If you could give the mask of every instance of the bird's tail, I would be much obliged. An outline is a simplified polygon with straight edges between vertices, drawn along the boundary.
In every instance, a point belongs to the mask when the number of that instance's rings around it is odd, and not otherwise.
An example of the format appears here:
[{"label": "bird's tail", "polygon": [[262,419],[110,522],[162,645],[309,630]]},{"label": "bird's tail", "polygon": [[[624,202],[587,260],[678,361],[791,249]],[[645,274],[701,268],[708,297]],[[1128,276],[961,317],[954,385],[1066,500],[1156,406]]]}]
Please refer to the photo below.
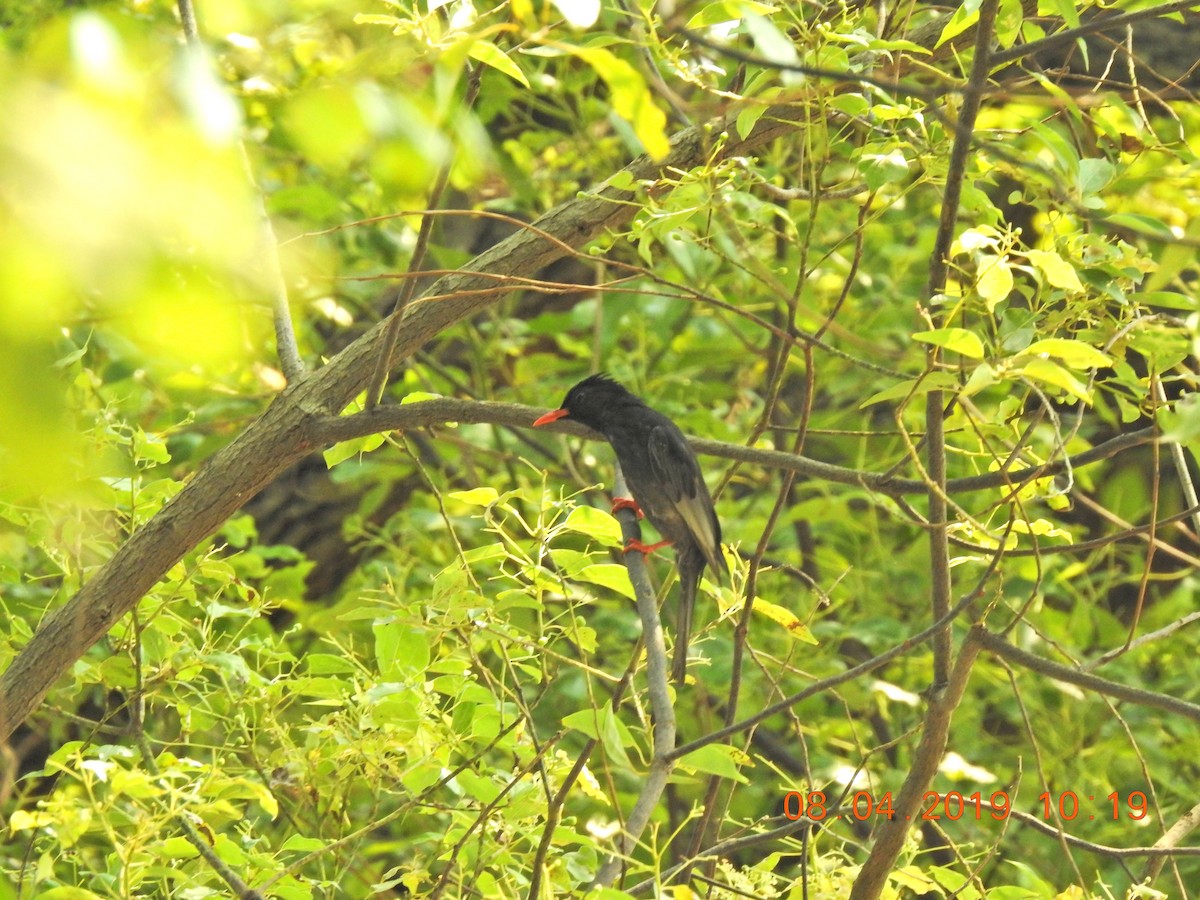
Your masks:
[{"label": "bird's tail", "polygon": [[729,571],[728,566],[724,558],[723,549],[721,544],[718,540],[713,546],[702,546],[706,561],[715,579],[723,579],[727,580],[729,576]]},{"label": "bird's tail", "polygon": [[680,589],[672,670],[672,680],[677,686],[685,683],[689,643],[700,575],[703,568],[703,560],[698,556],[694,561],[681,559],[679,567]]}]

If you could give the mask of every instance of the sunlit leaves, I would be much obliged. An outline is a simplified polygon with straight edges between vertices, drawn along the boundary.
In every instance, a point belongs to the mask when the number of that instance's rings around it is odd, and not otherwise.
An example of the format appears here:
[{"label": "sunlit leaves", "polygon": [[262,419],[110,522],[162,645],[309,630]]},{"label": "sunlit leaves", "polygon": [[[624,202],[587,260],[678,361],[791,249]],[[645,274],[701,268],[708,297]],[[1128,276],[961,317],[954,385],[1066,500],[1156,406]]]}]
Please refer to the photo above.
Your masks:
[{"label": "sunlit leaves", "polygon": [[248,335],[261,334],[267,322],[246,300],[260,289],[259,237],[247,180],[227,127],[214,129],[209,113],[221,100],[210,82],[206,96],[195,93],[196,73],[179,81],[179,95],[139,61],[160,51],[125,41],[101,16],[89,13],[46,40],[62,40],[63,71],[50,78],[12,77],[0,89],[0,116],[23,124],[0,135],[0,232],[6,237],[0,267],[0,429],[6,490],[21,491],[35,485],[68,487],[83,471],[67,472],[73,444],[64,404],[66,386],[60,377],[87,364],[83,354],[62,374],[50,366],[61,350],[62,325],[84,313],[101,328],[118,331],[131,364],[149,366],[191,388],[245,361]]},{"label": "sunlit leaves", "polygon": [[1034,342],[1023,351],[1024,355],[1054,358],[1073,369],[1088,369],[1106,366],[1112,363],[1111,357],[1083,341],[1058,338],[1046,338]]},{"label": "sunlit leaves", "polygon": [[1027,250],[1025,255],[1033,265],[1043,272],[1048,283],[1054,287],[1075,291],[1082,291],[1083,287],[1074,268],[1057,253],[1048,251],[1034,250]]},{"label": "sunlit leaves", "polygon": [[576,28],[589,28],[595,24],[599,16],[601,7],[599,0],[551,0],[555,8],[560,12],[570,25]]},{"label": "sunlit leaves", "polygon": [[978,336],[972,332],[961,328],[949,327],[930,331],[920,332],[913,334],[914,340],[940,347],[971,358],[978,359],[982,358],[984,354],[983,345]]},{"label": "sunlit leaves", "polygon": [[718,0],[705,6],[691,17],[687,24],[688,29],[702,28],[739,20],[749,14],[765,16],[774,11],[777,7],[752,0]]},{"label": "sunlit leaves", "polygon": [[648,154],[657,159],[665,156],[669,148],[666,131],[667,117],[656,104],[643,76],[634,67],[605,48],[594,46],[574,46],[568,51],[587,62],[604,81],[611,93],[611,101],[614,112],[629,123]]}]

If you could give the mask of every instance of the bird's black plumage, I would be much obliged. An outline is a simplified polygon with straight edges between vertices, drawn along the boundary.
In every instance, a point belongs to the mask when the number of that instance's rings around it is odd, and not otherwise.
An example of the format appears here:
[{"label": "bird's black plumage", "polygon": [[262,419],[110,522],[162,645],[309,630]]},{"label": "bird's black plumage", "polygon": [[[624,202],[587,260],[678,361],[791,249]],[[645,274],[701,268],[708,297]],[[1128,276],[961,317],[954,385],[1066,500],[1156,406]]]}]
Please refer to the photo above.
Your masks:
[{"label": "bird's black plumage", "polygon": [[681,587],[673,678],[682,683],[686,669],[687,647],[699,579],[706,564],[717,574],[728,572],[721,550],[721,531],[712,500],[695,457],[679,428],[613,379],[600,373],[584,379],[569,390],[560,408],[536,420],[536,426],[567,417],[590,427],[605,436],[614,450],[633,498],[661,535],[675,547]]}]

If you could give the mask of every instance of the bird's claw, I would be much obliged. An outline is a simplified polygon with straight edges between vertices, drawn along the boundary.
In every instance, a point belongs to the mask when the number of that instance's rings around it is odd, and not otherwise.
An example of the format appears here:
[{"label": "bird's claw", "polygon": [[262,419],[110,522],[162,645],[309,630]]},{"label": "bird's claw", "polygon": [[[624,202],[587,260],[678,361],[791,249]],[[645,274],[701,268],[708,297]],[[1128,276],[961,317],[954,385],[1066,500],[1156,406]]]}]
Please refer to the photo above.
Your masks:
[{"label": "bird's claw", "polygon": [[619,511],[627,509],[634,512],[639,520],[644,519],[644,514],[637,502],[631,498],[613,498],[611,511],[614,515]]},{"label": "bird's claw", "polygon": [[670,540],[664,540],[648,545],[637,539],[633,539],[626,544],[624,550],[626,553],[635,551],[647,555],[672,544]]}]

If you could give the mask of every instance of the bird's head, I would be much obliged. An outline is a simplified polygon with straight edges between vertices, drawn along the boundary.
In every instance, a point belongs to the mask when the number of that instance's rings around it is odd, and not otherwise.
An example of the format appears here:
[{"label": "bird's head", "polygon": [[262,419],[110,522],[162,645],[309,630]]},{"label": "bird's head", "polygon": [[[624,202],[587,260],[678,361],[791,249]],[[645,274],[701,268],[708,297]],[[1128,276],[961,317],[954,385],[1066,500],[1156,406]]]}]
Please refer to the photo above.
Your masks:
[{"label": "bird's head", "polygon": [[562,419],[570,419],[602,432],[604,423],[617,413],[618,408],[632,403],[640,404],[636,397],[618,382],[605,374],[599,373],[588,377],[571,388],[564,399],[560,408],[540,417],[532,423],[535,428]]}]

